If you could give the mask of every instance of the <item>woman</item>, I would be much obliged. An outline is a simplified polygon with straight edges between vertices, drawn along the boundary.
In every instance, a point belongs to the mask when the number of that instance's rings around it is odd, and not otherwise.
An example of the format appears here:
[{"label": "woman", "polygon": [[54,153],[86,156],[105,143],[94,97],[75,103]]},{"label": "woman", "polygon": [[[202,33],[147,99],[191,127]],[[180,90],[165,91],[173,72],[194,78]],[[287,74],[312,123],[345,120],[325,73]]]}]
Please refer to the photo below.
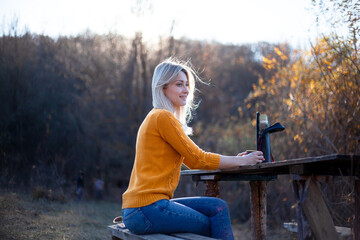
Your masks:
[{"label": "woman", "polygon": [[191,133],[191,128],[187,127],[187,122],[191,117],[191,110],[195,108],[193,102],[195,87],[195,80],[200,80],[188,64],[179,61],[173,58],[169,58],[158,65],[155,69],[152,81],[153,108],[148,114],[141,125],[137,136],[135,160],[128,188],[123,195],[123,220],[126,227],[131,231],[137,234],[158,233],[189,232],[221,239],[233,239],[228,206],[222,199],[208,197],[196,197],[172,199],[175,190],[179,182],[180,170],[183,163],[191,169],[201,169],[206,170],[223,169],[260,163],[264,160],[262,152],[258,151],[249,154],[241,153],[236,156],[226,156],[203,151],[186,135]]}]

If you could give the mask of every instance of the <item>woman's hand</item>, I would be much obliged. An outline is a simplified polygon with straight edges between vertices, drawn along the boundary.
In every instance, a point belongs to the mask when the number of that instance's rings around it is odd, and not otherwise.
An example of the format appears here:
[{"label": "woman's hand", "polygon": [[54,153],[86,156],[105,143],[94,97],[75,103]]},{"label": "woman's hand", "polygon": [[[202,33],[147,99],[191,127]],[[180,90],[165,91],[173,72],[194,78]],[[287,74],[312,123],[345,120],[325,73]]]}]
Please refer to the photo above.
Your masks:
[{"label": "woman's hand", "polygon": [[236,156],[243,156],[247,154],[246,150],[245,152],[240,153]]},{"label": "woman's hand", "polygon": [[219,169],[224,169],[238,167],[238,166],[253,165],[263,162],[265,160],[262,152],[260,151],[255,151],[248,154],[245,152],[240,153],[236,156],[226,156],[220,155],[220,160]]},{"label": "woman's hand", "polygon": [[238,156],[243,158],[243,159],[239,161],[241,161],[241,165],[239,166],[248,165],[252,165],[260,163],[264,161],[265,159],[263,155],[263,152],[259,151],[255,151],[248,154],[246,152],[240,153],[239,152]]}]

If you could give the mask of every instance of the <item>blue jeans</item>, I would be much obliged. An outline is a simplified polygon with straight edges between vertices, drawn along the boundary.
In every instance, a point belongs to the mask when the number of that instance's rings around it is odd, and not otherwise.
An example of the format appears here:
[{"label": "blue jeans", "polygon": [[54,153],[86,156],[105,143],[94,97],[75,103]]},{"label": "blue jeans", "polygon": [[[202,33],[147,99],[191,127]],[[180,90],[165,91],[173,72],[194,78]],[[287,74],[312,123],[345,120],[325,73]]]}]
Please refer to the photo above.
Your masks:
[{"label": "blue jeans", "polygon": [[161,200],[146,206],[138,208],[127,208],[123,209],[123,220],[126,227],[132,232],[136,234],[165,233],[171,233],[188,232],[220,239],[234,239],[231,227],[230,216],[227,204],[226,202],[218,198],[210,197],[190,197],[188,198],[179,198],[170,200]]}]

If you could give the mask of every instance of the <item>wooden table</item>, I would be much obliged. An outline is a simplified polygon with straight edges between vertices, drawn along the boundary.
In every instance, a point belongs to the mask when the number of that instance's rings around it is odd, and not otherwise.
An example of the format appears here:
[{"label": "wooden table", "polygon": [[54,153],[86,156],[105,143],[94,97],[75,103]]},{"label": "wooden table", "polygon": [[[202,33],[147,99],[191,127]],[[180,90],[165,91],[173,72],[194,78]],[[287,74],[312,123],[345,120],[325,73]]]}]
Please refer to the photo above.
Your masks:
[{"label": "wooden table", "polygon": [[184,170],[180,173],[184,176],[191,175],[194,181],[204,181],[206,185],[206,190],[205,195],[218,197],[220,196],[219,181],[250,181],[251,193],[252,229],[253,235],[253,239],[266,239],[266,199],[267,191],[266,186],[268,181],[276,179],[278,175],[293,175],[293,185],[296,197],[299,203],[297,212],[298,220],[298,235],[299,239],[312,239],[312,237],[329,240],[338,238],[333,221],[324,201],[317,181],[319,176],[333,176],[354,177],[355,203],[355,218],[353,226],[354,239],[360,240],[360,182],[359,178],[360,174],[360,155],[347,155],[335,154],[329,155],[278,161],[271,163],[266,163],[250,166],[239,167],[235,169],[206,171],[204,170]]}]

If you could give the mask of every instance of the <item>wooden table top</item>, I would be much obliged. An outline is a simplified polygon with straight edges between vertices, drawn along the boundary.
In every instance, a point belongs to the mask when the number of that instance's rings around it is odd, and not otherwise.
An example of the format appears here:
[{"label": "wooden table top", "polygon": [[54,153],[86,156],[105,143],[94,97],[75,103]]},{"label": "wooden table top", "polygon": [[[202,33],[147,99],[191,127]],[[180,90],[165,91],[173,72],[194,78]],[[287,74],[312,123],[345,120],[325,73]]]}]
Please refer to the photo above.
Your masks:
[{"label": "wooden table top", "polygon": [[246,176],[253,175],[270,176],[286,174],[309,175],[322,175],[345,176],[360,176],[360,155],[350,155],[334,154],[332,155],[327,155],[294,159],[277,161],[270,163],[265,163],[249,166],[245,166],[224,170],[184,170],[180,172],[182,176],[190,175],[193,176],[211,175],[228,176],[241,175]]}]

